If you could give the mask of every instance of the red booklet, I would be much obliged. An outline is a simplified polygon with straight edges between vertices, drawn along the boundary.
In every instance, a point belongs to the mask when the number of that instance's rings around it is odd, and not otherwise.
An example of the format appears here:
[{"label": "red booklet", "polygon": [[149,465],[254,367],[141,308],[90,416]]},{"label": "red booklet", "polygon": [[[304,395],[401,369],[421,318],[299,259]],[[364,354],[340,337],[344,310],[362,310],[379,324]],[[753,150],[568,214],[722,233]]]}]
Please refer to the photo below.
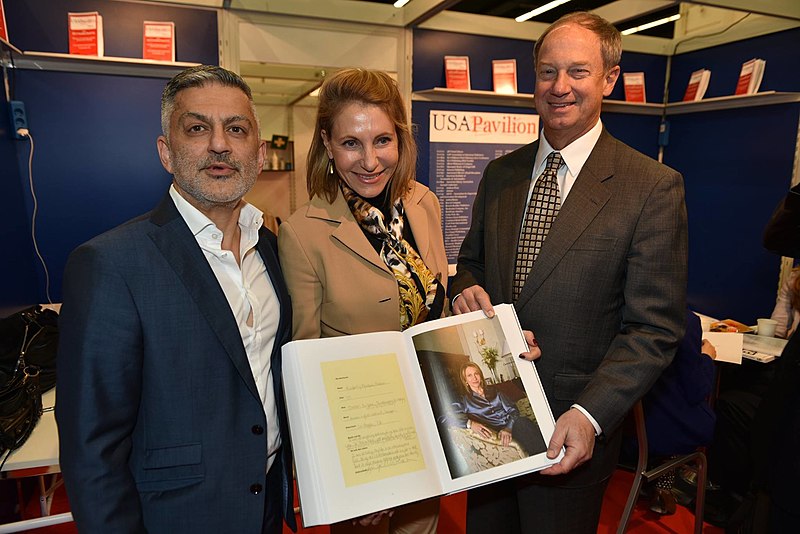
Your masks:
[{"label": "red booklet", "polygon": [[711,71],[706,69],[701,69],[692,73],[683,98],[683,101],[698,101],[702,99],[707,89],[710,79]]},{"label": "red booklet", "polygon": [[445,70],[445,74],[446,88],[450,89],[471,90],[469,68],[469,56],[444,56]]},{"label": "red booklet", "polygon": [[517,94],[517,70],[516,59],[508,59],[504,60],[492,60],[493,84],[494,92],[506,94]]},{"label": "red booklet", "polygon": [[175,27],[174,22],[143,21],[143,50],[142,55],[143,59],[175,62]]},{"label": "red booklet", "polygon": [[8,42],[9,41],[8,36],[6,23],[4,11],[3,0],[0,0],[0,38]]},{"label": "red booklet", "polygon": [[104,50],[102,16],[97,12],[83,12],[79,13],[69,12],[68,17],[69,43],[69,53],[77,55],[104,56]]},{"label": "red booklet", "polygon": [[753,94],[758,92],[762,79],[765,65],[765,61],[761,59],[755,58],[743,63],[735,91],[735,95]]},{"label": "red booklet", "polygon": [[633,72],[631,73],[623,73],[624,89],[626,102],[646,103],[646,98],[644,76],[644,72]]}]

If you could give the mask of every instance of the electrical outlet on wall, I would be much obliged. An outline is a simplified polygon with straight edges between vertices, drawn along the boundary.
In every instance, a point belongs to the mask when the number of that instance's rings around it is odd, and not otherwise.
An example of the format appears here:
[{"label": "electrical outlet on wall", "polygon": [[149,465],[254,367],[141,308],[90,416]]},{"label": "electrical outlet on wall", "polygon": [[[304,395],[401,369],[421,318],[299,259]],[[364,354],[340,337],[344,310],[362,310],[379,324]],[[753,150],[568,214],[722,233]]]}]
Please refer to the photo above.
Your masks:
[{"label": "electrical outlet on wall", "polygon": [[13,132],[16,139],[24,139],[25,135],[20,135],[19,130],[22,129],[28,130],[28,124],[24,103],[21,101],[12,101],[9,102],[9,113]]}]

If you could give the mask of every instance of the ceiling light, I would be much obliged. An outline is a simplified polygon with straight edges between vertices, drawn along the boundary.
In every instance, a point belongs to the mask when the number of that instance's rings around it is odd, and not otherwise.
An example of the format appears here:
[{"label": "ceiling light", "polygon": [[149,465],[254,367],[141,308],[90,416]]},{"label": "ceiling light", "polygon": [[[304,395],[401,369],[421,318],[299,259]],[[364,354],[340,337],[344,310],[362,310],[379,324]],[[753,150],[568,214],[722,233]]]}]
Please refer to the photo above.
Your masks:
[{"label": "ceiling light", "polygon": [[571,0],[554,0],[542,6],[515,18],[516,22],[524,22],[545,12],[555,8]]},{"label": "ceiling light", "polygon": [[407,4],[410,0],[396,0],[393,5],[396,8],[401,8]]},{"label": "ceiling light", "polygon": [[661,19],[651,22],[632,28],[625,30],[620,33],[623,35],[628,35],[654,27],[671,22],[675,21],[679,19],[681,15],[677,14],[672,16]]}]

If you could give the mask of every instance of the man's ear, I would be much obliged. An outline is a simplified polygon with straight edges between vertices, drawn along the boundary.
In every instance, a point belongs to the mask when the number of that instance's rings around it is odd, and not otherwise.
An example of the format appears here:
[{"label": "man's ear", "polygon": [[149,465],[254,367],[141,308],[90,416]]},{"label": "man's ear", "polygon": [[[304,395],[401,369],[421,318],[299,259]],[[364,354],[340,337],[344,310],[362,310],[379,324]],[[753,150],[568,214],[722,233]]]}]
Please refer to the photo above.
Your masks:
[{"label": "man's ear", "polygon": [[258,160],[258,165],[259,173],[264,168],[264,164],[266,159],[266,140],[261,139],[259,145],[257,156]]},{"label": "man's ear", "polygon": [[620,66],[616,66],[611,69],[607,72],[605,79],[605,84],[603,94],[606,97],[610,95],[619,77],[620,73]]},{"label": "man's ear", "polygon": [[163,167],[171,174],[173,174],[171,159],[171,157],[168,140],[162,135],[157,138],[157,146],[159,157]]}]

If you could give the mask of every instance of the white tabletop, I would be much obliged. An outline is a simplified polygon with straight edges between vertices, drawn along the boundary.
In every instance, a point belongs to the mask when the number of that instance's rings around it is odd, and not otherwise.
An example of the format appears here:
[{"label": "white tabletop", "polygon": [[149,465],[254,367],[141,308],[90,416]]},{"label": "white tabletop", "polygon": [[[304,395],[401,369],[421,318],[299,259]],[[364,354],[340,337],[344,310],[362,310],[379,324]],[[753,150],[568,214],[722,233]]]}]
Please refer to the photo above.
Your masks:
[{"label": "white tabletop", "polygon": [[40,467],[58,466],[59,460],[58,450],[59,446],[57,428],[54,413],[52,409],[55,405],[56,393],[54,388],[44,394],[42,400],[42,407],[46,410],[31,435],[21,448],[13,452],[8,459],[2,469],[3,473],[24,469]]}]

